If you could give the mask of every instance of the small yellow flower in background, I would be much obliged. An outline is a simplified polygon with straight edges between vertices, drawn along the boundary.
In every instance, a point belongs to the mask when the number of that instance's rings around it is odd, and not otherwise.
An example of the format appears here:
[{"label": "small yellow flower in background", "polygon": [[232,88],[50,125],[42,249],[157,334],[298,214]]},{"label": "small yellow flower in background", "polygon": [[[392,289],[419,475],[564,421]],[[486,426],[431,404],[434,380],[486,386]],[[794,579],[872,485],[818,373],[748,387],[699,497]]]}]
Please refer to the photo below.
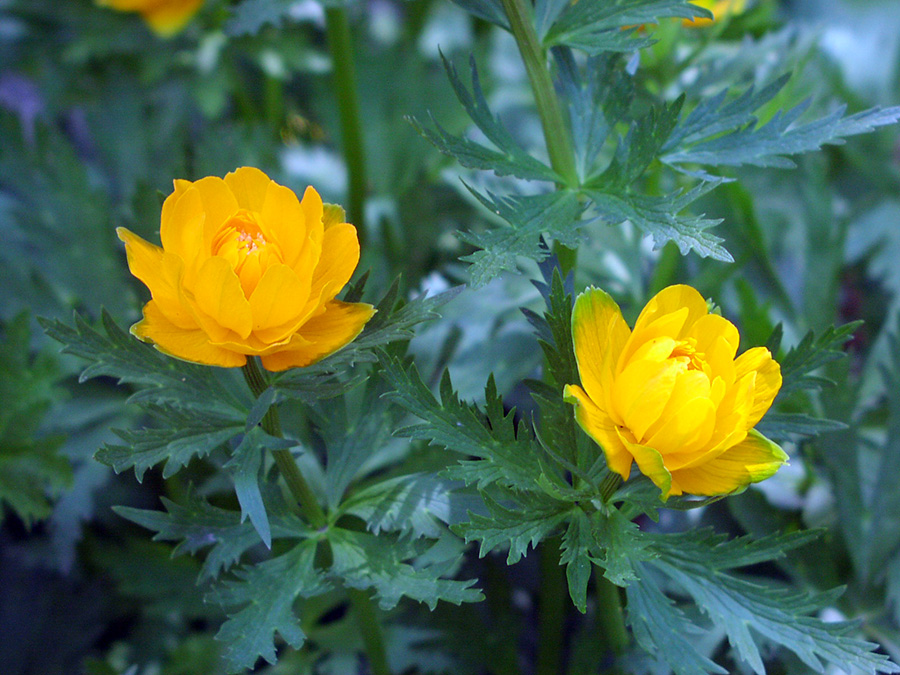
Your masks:
[{"label": "small yellow flower in background", "polygon": [[258,355],[266,369],[276,371],[309,365],[352,342],[376,310],[369,304],[345,303],[334,299],[350,278],[359,261],[360,250],[355,226],[343,222],[343,211],[336,207],[325,208],[319,194],[309,186],[300,202],[293,191],[274,182],[258,169],[243,167],[221,178],[211,176],[197,181],[175,180],[174,191],[163,203],[161,221],[162,249],[121,227],[116,232],[125,243],[130,271],[149,288],[153,298],[143,307],[143,320],[131,327],[131,333],[164,352],[187,361],[225,367],[244,366],[247,356]]},{"label": "small yellow flower in background", "polygon": [[581,384],[568,384],[563,393],[566,400],[575,405],[576,421],[603,449],[609,468],[627,480],[633,463],[661,489],[663,499],[684,493],[707,496],[727,494],[772,476],[788,458],[781,448],[752,429],[770,407],[782,384],[780,367],[765,347],[752,348],[735,359],[739,341],[738,329],[723,317],[710,313],[702,296],[690,286],[680,285],[665,288],[647,303],[631,331],[614,300],[604,290],[589,288],[576,299],[572,319],[574,346]]},{"label": "small yellow flower in background", "polygon": [[161,36],[166,37],[172,36],[181,30],[197,12],[205,0],[94,0],[99,4],[119,11],[138,12],[152,29]]},{"label": "small yellow flower in background", "polygon": [[691,4],[699,6],[709,10],[714,14],[714,19],[698,18],[693,20],[683,19],[683,25],[689,27],[699,27],[706,26],[716,21],[719,21],[729,15],[742,13],[747,5],[746,0],[691,0]]}]

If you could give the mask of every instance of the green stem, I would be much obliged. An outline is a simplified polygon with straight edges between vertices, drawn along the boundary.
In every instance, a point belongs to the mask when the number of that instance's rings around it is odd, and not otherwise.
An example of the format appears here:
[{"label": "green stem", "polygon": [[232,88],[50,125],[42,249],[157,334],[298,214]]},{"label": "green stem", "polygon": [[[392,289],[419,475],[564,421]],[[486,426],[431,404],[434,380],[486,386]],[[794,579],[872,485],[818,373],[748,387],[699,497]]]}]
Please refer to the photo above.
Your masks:
[{"label": "green stem", "polygon": [[622,483],[622,478],[617,473],[610,471],[601,483],[600,488],[601,499],[605,505],[610,499]]},{"label": "green stem", "polygon": [[539,599],[538,631],[539,639],[535,675],[555,675],[560,672],[562,658],[566,604],[568,596],[563,569],[560,564],[559,540],[555,538],[545,540],[539,549],[541,580]]},{"label": "green stem", "polygon": [[348,199],[347,208],[350,220],[356,227],[360,245],[364,246],[366,235],[364,213],[367,185],[365,159],[360,120],[360,113],[353,56],[353,45],[349,22],[345,10],[338,7],[329,7],[325,11],[327,39],[333,63],[334,78],[341,132],[342,148],[348,175]]},{"label": "green stem", "polygon": [[616,655],[623,653],[629,644],[629,637],[625,623],[619,588],[603,576],[597,568],[594,573],[597,603],[597,619],[603,642],[607,650]]},{"label": "green stem", "polygon": [[373,675],[391,675],[389,666],[382,633],[376,612],[371,599],[367,593],[358,589],[348,588],[347,593],[361,633],[365,647],[370,669]]},{"label": "green stem", "polygon": [[[319,529],[327,526],[327,518],[319,503],[300,470],[290,450],[285,449],[272,450],[272,455],[281,474],[293,495],[297,500],[305,517],[314,528]],[[254,395],[258,397],[267,389],[268,384],[256,357],[248,357],[246,365],[242,369],[245,379]],[[277,407],[271,406],[263,418],[262,427],[269,435],[279,438],[283,438]]]},{"label": "green stem", "polygon": [[[578,179],[571,139],[547,64],[546,51],[539,42],[534,26],[531,6],[523,0],[501,0],[526,69],[533,93],[537,110],[541,121],[546,145],[552,168],[561,176],[564,185],[577,186]],[[577,251],[555,242],[554,249],[564,276],[575,268]]]}]

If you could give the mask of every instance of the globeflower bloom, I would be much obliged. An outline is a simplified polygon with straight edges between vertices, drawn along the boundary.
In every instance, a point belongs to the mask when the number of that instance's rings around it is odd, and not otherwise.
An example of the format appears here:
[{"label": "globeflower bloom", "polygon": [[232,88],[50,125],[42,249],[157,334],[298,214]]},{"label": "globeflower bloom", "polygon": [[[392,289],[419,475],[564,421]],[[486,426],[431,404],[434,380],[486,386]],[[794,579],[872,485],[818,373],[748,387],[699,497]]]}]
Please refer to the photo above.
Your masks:
[{"label": "globeflower bloom", "polygon": [[574,404],[577,423],[601,446],[610,469],[627,480],[633,463],[661,489],[663,499],[684,493],[707,496],[728,494],[772,476],[788,458],[781,448],[753,429],[771,405],[782,384],[780,366],[765,347],[751,348],[735,359],[740,337],[735,326],[723,317],[709,313],[704,297],[687,285],[668,286],[648,302],[631,331],[615,302],[604,290],[589,288],[576,299],[572,319],[574,347],[581,384],[566,384],[563,394],[567,402]]},{"label": "globeflower bloom", "polygon": [[181,30],[197,12],[205,0],[94,0],[99,4],[119,11],[138,12],[152,29],[161,36],[166,37],[172,36]]},{"label": "globeflower bloom", "polygon": [[343,221],[343,211],[337,207],[325,208],[318,192],[308,186],[301,202],[290,189],[275,183],[258,169],[243,167],[221,178],[207,177],[197,181],[174,180],[174,191],[163,203],[161,221],[161,249],[122,227],[116,231],[125,244],[130,271],[151,291],[152,299],[143,307],[143,320],[131,327],[132,334],[176,358],[208,365],[237,367],[245,365],[247,356],[260,356],[264,367],[272,372],[309,365],[352,342],[376,310],[369,304],[343,302],[333,299],[349,280],[358,263],[360,251],[355,227]]}]

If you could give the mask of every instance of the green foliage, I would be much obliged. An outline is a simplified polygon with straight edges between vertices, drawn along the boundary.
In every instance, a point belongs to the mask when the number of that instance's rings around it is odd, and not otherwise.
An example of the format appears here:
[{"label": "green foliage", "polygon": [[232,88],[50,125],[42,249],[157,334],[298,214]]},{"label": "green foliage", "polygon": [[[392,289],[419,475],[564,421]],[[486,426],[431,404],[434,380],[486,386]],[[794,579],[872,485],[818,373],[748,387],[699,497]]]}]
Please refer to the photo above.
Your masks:
[{"label": "green foliage", "polygon": [[51,512],[51,501],[70,485],[73,477],[70,461],[58,451],[64,439],[44,433],[40,428],[47,411],[62,396],[57,384],[60,378],[59,365],[47,353],[31,357],[29,316],[24,312],[3,326],[3,340],[0,344],[0,397],[4,402],[0,414],[0,504],[12,510],[28,526],[49,516]]}]

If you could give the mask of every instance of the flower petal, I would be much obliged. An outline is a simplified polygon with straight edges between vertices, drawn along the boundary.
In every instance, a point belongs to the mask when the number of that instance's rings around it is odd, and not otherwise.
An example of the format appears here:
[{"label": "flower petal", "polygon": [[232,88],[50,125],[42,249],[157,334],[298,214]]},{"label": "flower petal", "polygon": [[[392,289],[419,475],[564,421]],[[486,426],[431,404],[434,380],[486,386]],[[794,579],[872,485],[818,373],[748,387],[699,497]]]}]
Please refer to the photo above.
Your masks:
[{"label": "flower petal", "polygon": [[787,454],[777,445],[755,430],[751,430],[744,441],[730,448],[711,461],[686,469],[672,471],[673,484],[676,483],[683,492],[704,496],[727,494],[745,488],[748,484],[758,482],[770,477],[788,460]]},{"label": "flower petal", "polygon": [[[224,342],[228,337],[228,331],[235,331],[243,340],[252,332],[253,316],[249,302],[245,297],[238,278],[234,271],[225,259],[218,257],[211,257],[201,266],[193,291],[196,307],[203,314],[198,316],[202,327],[206,330],[213,342]],[[202,321],[202,315],[206,315],[211,321]]]},{"label": "flower petal", "polygon": [[160,310],[172,323],[183,328],[197,328],[197,324],[188,308],[184,306],[179,288],[183,269],[183,264],[180,258],[148,242],[125,228],[119,227],[117,231],[118,236],[125,244],[128,263],[131,273],[146,285]]},{"label": "flower petal", "polygon": [[680,490],[673,484],[672,477],[665,465],[661,454],[656,450],[636,442],[629,438],[627,432],[615,428],[621,441],[638,464],[640,471],[649,478],[661,491],[661,500],[666,501],[671,494],[681,494]]},{"label": "flower petal", "polygon": [[154,4],[142,12],[142,16],[156,33],[163,37],[169,37],[179,32],[190,20],[205,0],[171,0],[167,2]]},{"label": "flower petal", "polygon": [[270,180],[261,212],[261,224],[265,237],[277,243],[283,255],[283,262],[290,267],[295,267],[299,254],[307,242],[308,232],[305,214],[295,192]]},{"label": "flower petal", "polygon": [[683,308],[687,308],[687,314],[678,334],[668,333],[669,336],[678,339],[699,319],[708,313],[707,303],[697,290],[690,286],[684,285],[674,285],[666,288],[655,295],[646,305],[639,316],[635,324],[634,332],[642,331],[663,316],[675,313]]},{"label": "flower petal", "polygon": [[[193,267],[195,261],[201,253],[205,220],[206,216],[200,192],[189,183],[185,190],[178,190],[167,198],[164,203],[161,220],[160,237],[163,248],[168,252],[180,257],[188,267]],[[208,257],[208,252],[203,258]]]},{"label": "flower petal", "polygon": [[616,378],[613,387],[614,409],[623,421],[623,425],[628,428],[639,442],[643,440],[648,429],[656,422],[667,405],[674,390],[678,375],[685,372],[686,366],[671,359],[663,362],[648,360],[634,361]]},{"label": "flower petal", "polygon": [[339,301],[330,301],[326,306],[326,311],[305,323],[297,335],[305,343],[295,349],[288,348],[269,355],[262,356],[262,362],[265,368],[271,371],[281,371],[289,368],[307,366],[347,345],[361,332],[365,324],[375,312],[375,308],[365,303],[346,303]]},{"label": "flower petal", "polygon": [[689,455],[701,451],[713,435],[716,423],[716,409],[709,397],[698,397],[688,401],[672,414],[664,418],[665,422],[655,434],[647,436],[646,445],[657,449],[665,458],[667,467],[671,470],[676,466],[671,455],[675,453]]},{"label": "flower petal", "polygon": [[615,430],[616,425],[610,417],[598,406],[579,385],[566,385],[563,392],[564,399],[575,406],[575,417],[579,425],[600,447],[604,453],[609,469],[620,475],[623,479],[628,480],[633,460],[632,456],[626,449]]},{"label": "flower petal", "polygon": [[347,284],[358,264],[360,253],[359,243],[355,227],[347,223],[332,226],[324,232],[321,247],[321,255],[313,273],[309,298],[318,305],[330,300]]},{"label": "flower petal", "polygon": [[324,206],[321,198],[317,191],[311,186],[308,186],[301,201],[301,206],[304,212],[308,236],[317,243],[321,243],[324,230]]},{"label": "flower petal", "polygon": [[241,167],[227,174],[223,180],[227,185],[236,199],[239,207],[255,212],[260,213],[263,208],[269,184],[273,181],[259,169],[252,167]]},{"label": "flower petal", "polygon": [[614,369],[622,349],[630,335],[630,331],[622,316],[620,309],[611,296],[601,289],[590,288],[578,296],[573,309],[572,328],[575,355],[582,384],[592,401],[612,414],[611,400],[614,374]]},{"label": "flower petal", "polygon": [[[288,323],[296,321],[307,302],[309,291],[309,284],[301,281],[290,267],[281,263],[269,267],[264,273],[249,300],[253,319],[253,333],[265,343],[276,342],[283,338],[284,334],[273,334],[271,329],[281,327]],[[286,330],[293,332],[290,326]]]},{"label": "flower petal", "polygon": [[240,367],[246,363],[246,357],[242,354],[211,345],[207,335],[201,329],[187,330],[172,323],[163,315],[155,301],[151,300],[143,309],[143,320],[131,326],[131,333],[142,340],[152,342],[160,351],[180,359],[202,364],[225,367]]},{"label": "flower petal", "polygon": [[756,377],[754,383],[752,408],[748,418],[748,426],[755,426],[771,406],[782,384],[782,378],[779,363],[773,359],[768,349],[764,347],[756,347],[744,352],[734,363],[736,377],[740,378],[750,372],[756,371]]}]

